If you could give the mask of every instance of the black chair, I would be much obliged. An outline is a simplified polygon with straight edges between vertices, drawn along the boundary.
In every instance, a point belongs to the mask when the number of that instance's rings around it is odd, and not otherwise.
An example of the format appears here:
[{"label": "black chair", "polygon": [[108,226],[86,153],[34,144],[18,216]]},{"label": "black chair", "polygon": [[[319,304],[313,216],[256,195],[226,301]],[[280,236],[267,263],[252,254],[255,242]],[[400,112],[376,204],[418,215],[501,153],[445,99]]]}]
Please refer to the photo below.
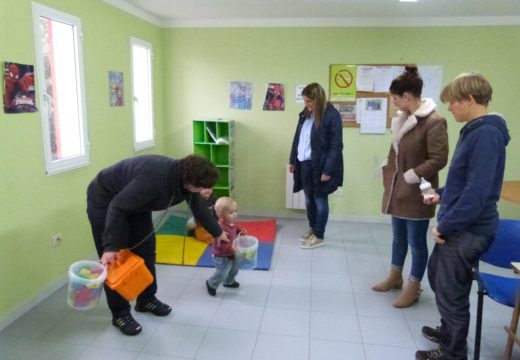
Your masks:
[{"label": "black chair", "polygon": [[[474,275],[478,285],[478,297],[476,327],[474,350],[474,360],[479,360],[480,356],[480,349],[483,305],[484,295],[499,303],[513,308],[515,303],[518,289],[520,289],[520,278],[511,277],[482,272],[477,268],[474,269]],[[484,262],[497,267],[511,269],[511,262],[520,262],[520,220],[501,219],[494,240],[487,251],[481,255],[480,261]]]}]

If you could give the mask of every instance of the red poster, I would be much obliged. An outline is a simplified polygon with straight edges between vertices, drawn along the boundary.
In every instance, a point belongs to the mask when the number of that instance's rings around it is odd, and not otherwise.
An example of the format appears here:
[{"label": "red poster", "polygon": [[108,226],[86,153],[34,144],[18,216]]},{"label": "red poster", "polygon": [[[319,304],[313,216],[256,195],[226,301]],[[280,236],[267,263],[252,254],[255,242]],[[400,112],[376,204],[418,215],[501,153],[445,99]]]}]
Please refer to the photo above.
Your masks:
[{"label": "red poster", "polygon": [[4,113],[12,113],[35,112],[37,111],[35,99],[34,66],[8,62],[4,62],[4,91],[3,95]]}]

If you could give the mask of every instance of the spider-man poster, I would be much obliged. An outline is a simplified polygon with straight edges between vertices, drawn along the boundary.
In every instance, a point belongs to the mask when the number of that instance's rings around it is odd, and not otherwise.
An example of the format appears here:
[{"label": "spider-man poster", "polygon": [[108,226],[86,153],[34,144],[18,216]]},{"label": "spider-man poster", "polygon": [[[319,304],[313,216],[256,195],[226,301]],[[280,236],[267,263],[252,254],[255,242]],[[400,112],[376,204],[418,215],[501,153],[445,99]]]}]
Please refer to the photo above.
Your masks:
[{"label": "spider-man poster", "polygon": [[270,111],[284,111],[284,85],[276,83],[269,83],[267,87],[266,95],[264,103],[263,110]]},{"label": "spider-man poster", "polygon": [[10,113],[36,112],[34,77],[34,66],[8,62],[4,62],[4,91],[3,95],[4,113]]}]

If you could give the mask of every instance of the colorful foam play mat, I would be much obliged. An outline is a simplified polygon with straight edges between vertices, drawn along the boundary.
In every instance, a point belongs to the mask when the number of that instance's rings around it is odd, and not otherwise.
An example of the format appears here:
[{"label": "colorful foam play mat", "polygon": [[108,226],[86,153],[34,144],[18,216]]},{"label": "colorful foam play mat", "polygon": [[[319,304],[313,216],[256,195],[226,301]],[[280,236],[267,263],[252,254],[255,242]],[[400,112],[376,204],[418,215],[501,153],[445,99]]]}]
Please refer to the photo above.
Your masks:
[{"label": "colorful foam play mat", "polygon": [[[196,239],[193,235],[189,235],[186,226],[187,218],[173,215],[166,220],[156,232],[157,244],[157,255],[156,259],[157,263],[203,267],[215,267],[211,255],[211,246],[204,242]],[[276,229],[276,219],[262,219],[256,220],[239,221],[238,224],[246,230],[248,234],[258,239],[257,262],[255,270],[266,270],[270,269],[274,246]]]}]

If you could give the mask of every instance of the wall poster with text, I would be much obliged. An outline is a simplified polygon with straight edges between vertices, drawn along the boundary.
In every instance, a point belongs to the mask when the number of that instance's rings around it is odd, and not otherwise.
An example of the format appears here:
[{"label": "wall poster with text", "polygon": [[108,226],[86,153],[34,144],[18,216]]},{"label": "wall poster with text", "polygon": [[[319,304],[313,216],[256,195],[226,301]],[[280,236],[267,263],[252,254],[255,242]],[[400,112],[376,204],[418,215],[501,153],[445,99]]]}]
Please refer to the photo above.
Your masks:
[{"label": "wall poster with text", "polygon": [[36,107],[35,94],[34,65],[28,65],[11,62],[4,62],[4,76],[3,97],[4,113],[16,113],[35,112],[39,110]]}]

